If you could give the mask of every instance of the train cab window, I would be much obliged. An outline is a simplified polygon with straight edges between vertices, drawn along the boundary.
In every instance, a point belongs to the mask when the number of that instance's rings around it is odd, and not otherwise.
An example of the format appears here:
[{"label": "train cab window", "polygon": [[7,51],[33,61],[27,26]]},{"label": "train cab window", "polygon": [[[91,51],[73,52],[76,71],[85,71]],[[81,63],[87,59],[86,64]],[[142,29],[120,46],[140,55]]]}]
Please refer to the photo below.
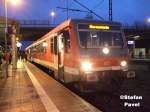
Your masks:
[{"label": "train cab window", "polygon": [[101,44],[104,46],[112,46],[112,33],[110,32],[99,32],[99,33],[101,40]]},{"label": "train cab window", "polygon": [[123,41],[122,36],[120,32],[115,32],[101,31],[97,31],[91,30],[89,31],[79,31],[79,37],[80,45],[85,48],[96,48],[104,46],[119,47],[123,46]]},{"label": "train cab window", "polygon": [[69,31],[64,31],[62,32],[63,34],[65,47],[65,52],[68,53],[71,46],[70,45],[70,40]]},{"label": "train cab window", "polygon": [[113,33],[113,37],[112,35],[113,41],[113,46],[123,46],[123,41],[121,37],[121,33]]},{"label": "train cab window", "polygon": [[100,37],[97,32],[93,31],[89,32],[90,31],[80,31],[79,34],[80,43],[82,47],[89,48],[95,48],[100,46]]},{"label": "train cab window", "polygon": [[88,32],[80,31],[79,33],[79,37],[80,43],[82,47],[86,47],[87,45],[87,40]]},{"label": "train cab window", "polygon": [[57,36],[55,36],[54,39],[54,54],[57,55],[58,46],[57,45]]},{"label": "train cab window", "polygon": [[50,40],[50,45],[51,53],[54,54],[54,39],[52,37]]},{"label": "train cab window", "polygon": [[90,39],[91,39],[90,43],[92,47],[96,47],[100,45],[99,44],[100,39],[97,33],[98,32],[92,31],[94,32],[90,32]]}]

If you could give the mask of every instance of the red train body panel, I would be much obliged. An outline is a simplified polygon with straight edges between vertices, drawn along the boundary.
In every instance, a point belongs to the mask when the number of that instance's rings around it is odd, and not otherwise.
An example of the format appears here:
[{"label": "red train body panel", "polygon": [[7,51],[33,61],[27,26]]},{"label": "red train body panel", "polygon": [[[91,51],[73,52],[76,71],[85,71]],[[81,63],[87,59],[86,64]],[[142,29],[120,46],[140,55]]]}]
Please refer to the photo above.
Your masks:
[{"label": "red train body panel", "polygon": [[[26,51],[28,55],[28,59],[44,66],[51,69],[55,72],[55,78],[60,80],[64,82],[95,82],[100,81],[99,76],[108,72],[112,73],[118,71],[123,72],[128,70],[128,50],[126,44],[126,42],[123,31],[119,23],[111,22],[94,21],[86,20],[67,20],[55,28],[40,39],[35,42],[26,48]],[[124,75],[119,75],[122,76]]]}]

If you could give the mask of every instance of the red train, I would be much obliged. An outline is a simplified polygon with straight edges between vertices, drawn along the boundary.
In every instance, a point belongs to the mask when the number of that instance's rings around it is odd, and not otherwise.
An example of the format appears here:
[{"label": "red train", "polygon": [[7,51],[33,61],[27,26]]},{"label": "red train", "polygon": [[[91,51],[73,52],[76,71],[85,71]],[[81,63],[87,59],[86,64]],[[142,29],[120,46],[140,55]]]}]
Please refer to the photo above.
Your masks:
[{"label": "red train", "polygon": [[58,80],[65,82],[63,83],[75,82],[81,90],[88,90],[90,86],[93,89],[97,88],[99,84],[116,80],[117,81],[121,81],[125,75],[128,70],[128,51],[124,34],[120,23],[114,22],[109,22],[89,20],[84,20],[72,19],[64,22],[45,35],[40,39],[36,41],[25,49],[29,60],[44,66],[54,71],[54,77]]}]

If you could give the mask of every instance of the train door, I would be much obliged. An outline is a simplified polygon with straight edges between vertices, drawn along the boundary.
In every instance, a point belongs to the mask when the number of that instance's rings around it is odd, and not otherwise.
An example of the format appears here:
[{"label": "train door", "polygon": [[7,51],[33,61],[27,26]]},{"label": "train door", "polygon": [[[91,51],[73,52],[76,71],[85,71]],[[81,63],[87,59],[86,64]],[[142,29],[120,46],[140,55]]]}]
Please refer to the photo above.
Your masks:
[{"label": "train door", "polygon": [[59,36],[58,34],[58,76],[59,80],[63,81],[64,83],[64,38],[62,32]]}]

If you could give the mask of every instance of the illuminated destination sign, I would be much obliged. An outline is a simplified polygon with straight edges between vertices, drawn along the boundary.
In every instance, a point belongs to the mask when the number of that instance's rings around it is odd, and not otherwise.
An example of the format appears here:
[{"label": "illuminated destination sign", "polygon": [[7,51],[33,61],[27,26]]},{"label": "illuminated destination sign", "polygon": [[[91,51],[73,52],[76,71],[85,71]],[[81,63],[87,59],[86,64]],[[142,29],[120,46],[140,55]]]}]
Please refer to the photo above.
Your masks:
[{"label": "illuminated destination sign", "polygon": [[92,29],[102,29],[109,30],[111,28],[109,26],[99,25],[89,25],[89,28]]},{"label": "illuminated destination sign", "polygon": [[91,29],[104,30],[120,30],[121,28],[121,26],[120,25],[112,24],[107,24],[109,25],[105,24],[107,25],[103,24],[102,25],[100,24],[78,24],[78,29]]}]

